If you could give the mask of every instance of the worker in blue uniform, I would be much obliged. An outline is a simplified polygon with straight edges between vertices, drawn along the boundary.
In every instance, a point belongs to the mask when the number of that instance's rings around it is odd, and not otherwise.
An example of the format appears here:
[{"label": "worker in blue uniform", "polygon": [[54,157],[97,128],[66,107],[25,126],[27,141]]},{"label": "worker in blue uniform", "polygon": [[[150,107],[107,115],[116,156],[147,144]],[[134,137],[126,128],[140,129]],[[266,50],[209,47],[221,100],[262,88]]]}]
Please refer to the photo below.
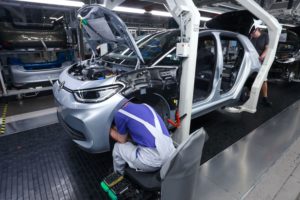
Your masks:
[{"label": "worker in blue uniform", "polygon": [[172,154],[175,150],[173,142],[163,121],[159,115],[155,112],[153,108],[146,104],[138,104],[127,102],[121,109],[117,111],[114,117],[114,125],[111,129],[110,134],[112,138],[116,141],[113,151],[113,163],[114,171],[123,174],[127,163],[129,167],[139,171],[148,172],[159,170],[161,167]]}]

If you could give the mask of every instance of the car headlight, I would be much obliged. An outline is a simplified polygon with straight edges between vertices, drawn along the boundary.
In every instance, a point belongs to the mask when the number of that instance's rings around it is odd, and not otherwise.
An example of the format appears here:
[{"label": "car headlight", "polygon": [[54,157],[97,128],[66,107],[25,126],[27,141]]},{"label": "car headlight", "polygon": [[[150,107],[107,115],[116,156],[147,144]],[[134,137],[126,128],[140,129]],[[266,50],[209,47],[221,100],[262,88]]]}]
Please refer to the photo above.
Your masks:
[{"label": "car headlight", "polygon": [[115,94],[119,92],[123,87],[124,86],[120,84],[117,84],[113,85],[96,88],[87,89],[83,90],[79,90],[73,91],[74,96],[77,101],[85,103],[95,103],[103,101],[111,97]]}]

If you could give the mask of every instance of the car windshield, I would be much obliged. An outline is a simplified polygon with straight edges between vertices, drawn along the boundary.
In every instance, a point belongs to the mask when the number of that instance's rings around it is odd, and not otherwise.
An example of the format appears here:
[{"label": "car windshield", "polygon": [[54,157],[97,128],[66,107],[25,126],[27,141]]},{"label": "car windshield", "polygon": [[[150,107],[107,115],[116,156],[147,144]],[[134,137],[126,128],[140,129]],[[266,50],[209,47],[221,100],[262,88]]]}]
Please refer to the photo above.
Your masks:
[{"label": "car windshield", "polygon": [[[179,31],[170,31],[166,32],[153,34],[151,37],[149,37],[145,40],[138,42],[138,47],[142,55],[145,62],[144,65],[149,65],[166,53],[172,48],[175,46],[178,41]],[[116,64],[129,65],[135,66],[137,62],[137,58],[134,52],[134,51],[124,47],[124,45],[118,47],[109,53],[103,56],[102,59],[103,60],[108,62],[112,62]]]}]

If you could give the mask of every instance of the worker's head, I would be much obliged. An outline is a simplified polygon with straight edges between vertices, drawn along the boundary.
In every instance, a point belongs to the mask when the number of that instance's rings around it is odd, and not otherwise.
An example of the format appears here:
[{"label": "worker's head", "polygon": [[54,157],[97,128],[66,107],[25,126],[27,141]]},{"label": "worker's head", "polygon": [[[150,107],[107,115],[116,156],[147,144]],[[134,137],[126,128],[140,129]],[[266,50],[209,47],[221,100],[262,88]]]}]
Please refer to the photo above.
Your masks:
[{"label": "worker's head", "polygon": [[257,28],[253,30],[250,35],[251,35],[251,38],[258,38],[261,34],[261,30],[258,28]]},{"label": "worker's head", "polygon": [[249,33],[252,39],[253,38],[257,38],[261,35],[261,31],[259,27],[262,25],[262,21],[260,20],[254,20],[253,24],[250,29],[249,32]]}]

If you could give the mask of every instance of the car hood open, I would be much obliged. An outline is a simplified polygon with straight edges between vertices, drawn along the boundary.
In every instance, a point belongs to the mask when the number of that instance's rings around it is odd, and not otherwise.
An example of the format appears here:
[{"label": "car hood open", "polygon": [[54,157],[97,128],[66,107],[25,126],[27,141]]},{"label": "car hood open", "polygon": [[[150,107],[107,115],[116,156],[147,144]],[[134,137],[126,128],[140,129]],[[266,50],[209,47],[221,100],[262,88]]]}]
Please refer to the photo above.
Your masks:
[{"label": "car hood open", "polygon": [[244,35],[249,36],[249,33],[252,26],[254,22],[254,19],[258,19],[253,14],[246,10],[240,10],[242,11],[237,11],[229,12],[219,15],[216,17],[205,23],[208,28],[215,29],[227,30],[228,31],[237,32]]},{"label": "car hood open", "polygon": [[[85,6],[78,10],[77,14],[80,19],[81,27],[83,28],[85,37],[90,41],[96,41],[102,43],[111,43],[124,44],[128,46],[132,50],[133,50],[140,61],[144,62],[143,58],[140,51],[137,46],[134,39],[124,23],[113,11],[99,5],[89,5]],[[96,45],[91,45],[94,52],[96,51]]]}]

